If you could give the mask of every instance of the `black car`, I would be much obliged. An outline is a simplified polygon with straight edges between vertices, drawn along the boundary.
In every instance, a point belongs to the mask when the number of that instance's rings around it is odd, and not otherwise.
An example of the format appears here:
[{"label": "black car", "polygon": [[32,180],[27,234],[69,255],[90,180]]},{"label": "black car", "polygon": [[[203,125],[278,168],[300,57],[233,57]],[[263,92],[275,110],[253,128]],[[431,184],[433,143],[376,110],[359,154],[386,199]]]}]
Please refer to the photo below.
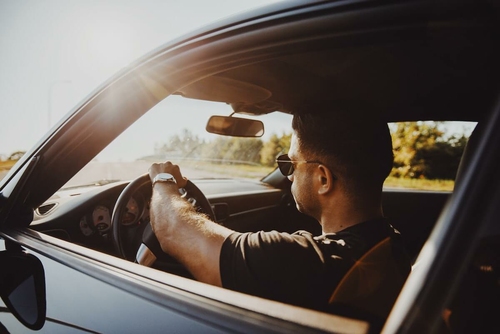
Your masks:
[{"label": "black car", "polygon": [[[116,74],[80,103],[15,164],[0,182],[0,326],[0,332],[16,333],[37,330],[49,333],[88,332],[108,333],[201,332],[315,332],[360,333],[498,332],[499,287],[500,187],[497,174],[500,169],[499,133],[500,51],[500,6],[493,1],[358,1],[296,2],[279,3],[212,25],[158,48]],[[454,187],[443,191],[416,190],[386,186],[384,193],[384,212],[401,234],[415,265],[381,329],[368,320],[324,313],[211,286],[193,280],[184,268],[168,257],[144,267],[142,236],[148,225],[151,186],[145,174],[152,162],[170,160],[178,163],[193,184],[186,197],[221,224],[238,231],[278,230],[291,232],[301,229],[320,234],[318,223],[297,211],[290,193],[290,181],[277,170],[273,158],[286,147],[292,111],[300,102],[328,100],[360,118],[375,117],[390,123],[464,121],[475,125],[458,170]],[[376,302],[366,310],[377,312]]]}]

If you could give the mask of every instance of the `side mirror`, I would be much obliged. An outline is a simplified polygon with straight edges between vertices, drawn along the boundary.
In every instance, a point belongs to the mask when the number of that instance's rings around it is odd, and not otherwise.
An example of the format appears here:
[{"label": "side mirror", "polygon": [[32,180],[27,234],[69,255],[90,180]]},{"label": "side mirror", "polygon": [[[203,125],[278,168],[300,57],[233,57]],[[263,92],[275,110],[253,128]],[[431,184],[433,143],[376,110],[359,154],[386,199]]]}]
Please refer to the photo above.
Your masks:
[{"label": "side mirror", "polygon": [[45,322],[46,314],[46,298],[44,270],[41,261],[33,255],[24,253],[20,250],[8,250],[0,252],[0,296],[10,312],[24,325],[33,330],[38,330],[42,328]]},{"label": "side mirror", "polygon": [[264,133],[264,126],[261,121],[242,118],[238,118],[229,116],[212,116],[207,123],[206,130],[211,133],[228,136],[241,137],[261,137]]}]

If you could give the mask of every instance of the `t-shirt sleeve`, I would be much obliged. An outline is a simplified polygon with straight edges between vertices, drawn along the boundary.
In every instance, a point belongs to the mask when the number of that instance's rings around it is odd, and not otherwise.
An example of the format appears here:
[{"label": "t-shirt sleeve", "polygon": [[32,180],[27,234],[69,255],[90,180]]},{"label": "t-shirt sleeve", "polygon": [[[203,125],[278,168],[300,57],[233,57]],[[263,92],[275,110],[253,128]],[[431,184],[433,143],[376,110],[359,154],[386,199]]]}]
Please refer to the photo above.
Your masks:
[{"label": "t-shirt sleeve", "polygon": [[245,233],[234,233],[227,237],[221,249],[220,262],[220,271],[223,287],[250,294],[299,305],[306,306],[317,301],[312,299],[317,298],[319,292],[325,288],[324,276],[325,260],[321,251],[310,233],[304,232],[291,234],[273,231],[269,232]]}]

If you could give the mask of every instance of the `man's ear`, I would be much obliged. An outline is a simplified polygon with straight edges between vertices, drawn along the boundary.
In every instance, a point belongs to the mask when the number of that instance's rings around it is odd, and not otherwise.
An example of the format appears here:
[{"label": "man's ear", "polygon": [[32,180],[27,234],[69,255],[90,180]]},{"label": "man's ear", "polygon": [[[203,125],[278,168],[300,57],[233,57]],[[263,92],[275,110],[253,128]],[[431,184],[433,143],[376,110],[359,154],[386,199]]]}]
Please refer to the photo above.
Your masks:
[{"label": "man's ear", "polygon": [[332,190],[333,190],[334,184],[334,179],[333,175],[327,167],[321,164],[320,164],[317,169],[317,176],[319,183],[318,194],[322,194],[320,195],[326,194]]}]

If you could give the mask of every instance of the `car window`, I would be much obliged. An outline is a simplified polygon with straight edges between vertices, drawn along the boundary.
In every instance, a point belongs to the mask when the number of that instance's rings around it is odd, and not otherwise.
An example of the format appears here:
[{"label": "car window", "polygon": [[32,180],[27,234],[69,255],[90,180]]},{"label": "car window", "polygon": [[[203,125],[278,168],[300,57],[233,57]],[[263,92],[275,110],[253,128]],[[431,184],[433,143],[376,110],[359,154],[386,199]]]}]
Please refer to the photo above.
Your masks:
[{"label": "car window", "polygon": [[384,185],[387,188],[405,188],[438,191],[453,191],[454,181],[461,157],[468,139],[476,124],[475,122],[409,122],[389,123],[393,142],[394,166]]},{"label": "car window", "polygon": [[[171,96],[161,102],[117,138],[84,168],[71,179],[63,188],[97,183],[101,184],[116,181],[133,179],[146,172],[151,163],[169,160],[180,165],[190,178],[226,178],[231,177],[260,179],[270,173],[276,167],[274,160],[277,155],[288,150],[290,144],[291,128],[291,115],[277,112],[255,118],[265,122],[265,132],[262,138],[243,138],[225,137],[208,133],[205,129],[206,123],[211,115],[228,115],[233,111],[229,105],[222,103],[189,99],[176,96]],[[437,191],[453,191],[455,176],[462,153],[469,136],[476,124],[475,122],[429,122],[398,122],[389,124],[393,141],[394,157],[394,168],[384,184],[384,188],[401,188]],[[23,152],[17,152],[1,162],[1,178],[21,156]]]},{"label": "car window", "polygon": [[[208,119],[213,115],[231,115],[232,108],[224,103],[188,99],[178,96],[170,96],[157,105],[118,137],[63,187],[69,187],[133,179],[147,172],[150,165],[155,162],[171,161],[181,166],[183,173],[191,179],[210,178],[246,178],[259,180],[270,173],[276,167],[275,160],[277,154],[288,149],[290,140],[291,115],[278,112],[252,118],[262,121],[265,127],[265,134],[259,138],[239,138],[210,134],[205,129]],[[241,115],[235,117],[251,117]]]}]

